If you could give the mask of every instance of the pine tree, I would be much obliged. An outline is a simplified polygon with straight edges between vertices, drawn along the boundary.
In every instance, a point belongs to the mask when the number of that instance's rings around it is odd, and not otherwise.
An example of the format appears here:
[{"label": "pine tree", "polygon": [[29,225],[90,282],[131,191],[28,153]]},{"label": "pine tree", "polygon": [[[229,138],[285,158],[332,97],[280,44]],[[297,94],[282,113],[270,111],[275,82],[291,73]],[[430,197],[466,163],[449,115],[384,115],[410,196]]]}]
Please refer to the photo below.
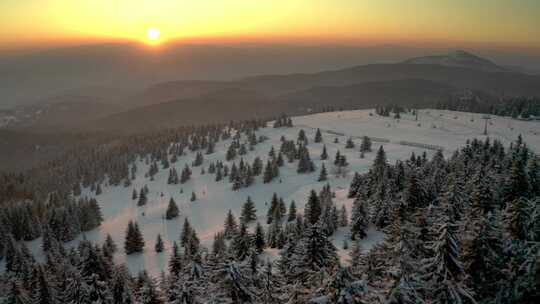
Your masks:
[{"label": "pine tree", "polygon": [[295,201],[293,199],[290,204],[289,209],[287,221],[290,222],[295,221],[297,217],[297,213]]},{"label": "pine tree", "polygon": [[134,189],[133,188],[132,196],[132,200],[136,200],[138,197],[137,191]]},{"label": "pine tree", "polygon": [[527,170],[529,183],[530,187],[531,197],[538,196],[540,196],[540,167],[536,158],[535,157],[531,157],[528,162],[527,165]]},{"label": "pine tree", "polygon": [[226,153],[226,160],[229,161],[234,160],[232,159],[236,158],[236,150],[235,146],[231,144],[228,149]]},{"label": "pine tree", "polygon": [[184,168],[181,173],[180,182],[182,184],[186,183],[191,177],[192,173],[192,172],[188,165],[186,164]]},{"label": "pine tree", "polygon": [[138,206],[142,206],[146,205],[147,201],[146,191],[143,190],[145,189],[141,189],[139,195],[138,203],[137,204]]},{"label": "pine tree", "polygon": [[282,167],[284,165],[284,161],[283,156],[281,152],[279,152],[277,157],[276,160],[276,164],[278,167]]},{"label": "pine tree", "polygon": [[321,215],[322,210],[321,207],[321,203],[317,194],[315,190],[311,190],[305,209],[304,216],[309,224],[313,225],[317,223],[318,222]]},{"label": "pine tree", "polygon": [[340,227],[344,227],[348,226],[348,214],[345,205],[342,205],[342,206],[339,213],[339,225]]},{"label": "pine tree", "polygon": [[363,136],[362,141],[360,148],[360,151],[363,153],[367,152],[371,152],[371,139],[369,137],[365,136]]},{"label": "pine tree", "polygon": [[102,192],[101,184],[99,183],[98,182],[95,193],[96,195],[100,195]]},{"label": "pine tree", "polygon": [[289,278],[296,280],[304,281],[314,273],[319,271],[322,269],[330,269],[338,264],[338,259],[335,247],[329,240],[319,225],[312,225],[306,229],[302,237],[294,248],[294,252],[290,260],[290,269],[285,275]]},{"label": "pine tree", "polygon": [[251,247],[251,237],[247,231],[247,227],[245,223],[240,224],[239,232],[235,236],[232,243],[232,248],[234,252],[235,256],[237,260],[241,261],[247,258],[249,254]]},{"label": "pine tree", "polygon": [[[113,276],[111,284],[111,289],[112,303],[125,304],[134,304],[135,302],[134,296],[130,284],[129,280],[131,279],[129,272],[126,268],[121,266],[122,267],[117,267],[113,273]],[[70,303],[76,303],[75,301]]]},{"label": "pine tree", "polygon": [[386,154],[382,145],[381,145],[377,152],[374,162],[372,170],[375,177],[377,181],[381,180],[382,179],[384,175],[388,165],[387,162]]},{"label": "pine tree", "polygon": [[475,229],[469,232],[462,240],[463,248],[462,258],[465,272],[469,277],[468,281],[470,282],[475,292],[476,298],[481,299],[495,298],[498,291],[497,282],[504,280],[504,266],[502,234],[498,223],[499,217],[490,215],[488,218],[484,217],[473,219],[467,219],[475,222]]},{"label": "pine tree", "polygon": [[279,208],[277,212],[279,212],[279,215],[277,217],[280,221],[284,218],[287,212],[287,209],[284,201],[283,198],[280,197],[278,203],[278,208]]},{"label": "pine tree", "polygon": [[256,220],[257,219],[255,205],[253,201],[252,202],[251,197],[248,196],[247,200],[244,204],[242,208],[241,215],[240,219],[241,223],[249,223]]},{"label": "pine tree", "polygon": [[30,297],[28,293],[21,284],[16,280],[18,279],[12,279],[10,283],[8,294],[7,294],[2,303],[9,304],[31,304],[32,302]]},{"label": "pine tree", "polygon": [[193,262],[194,262],[194,260],[198,258],[199,254],[200,245],[200,241],[195,230],[191,228],[191,232],[184,247],[185,251],[184,250],[185,257]]},{"label": "pine tree", "polygon": [[180,254],[178,246],[176,242],[173,242],[172,251],[169,261],[169,272],[177,278],[179,274],[182,269],[182,258]]},{"label": "pine tree", "polygon": [[442,223],[439,224],[435,232],[437,236],[436,240],[431,245],[433,256],[425,259],[423,269],[426,275],[426,279],[430,282],[429,290],[434,301],[438,303],[461,303],[465,298],[474,303],[474,300],[470,291],[463,283],[464,272],[459,253],[460,251],[455,231],[456,227],[451,221],[447,214],[442,216]]},{"label": "pine tree", "polygon": [[510,175],[507,179],[504,189],[504,198],[505,202],[509,202],[521,197],[529,197],[529,187],[528,182],[523,163],[518,157],[513,162],[510,171]]},{"label": "pine tree", "polygon": [[345,148],[347,149],[351,149],[355,147],[354,141],[353,141],[351,137],[349,137],[346,142],[346,144]]},{"label": "pine tree", "polygon": [[507,231],[511,239],[522,240],[526,240],[529,233],[529,229],[531,220],[531,213],[530,201],[525,198],[521,197],[508,203],[504,213],[504,220]]},{"label": "pine tree", "polygon": [[136,222],[130,221],[127,228],[125,241],[124,248],[127,255],[137,252],[142,252],[145,244],[141,233],[138,225]]},{"label": "pine tree", "polygon": [[187,245],[192,234],[192,230],[193,230],[188,219],[189,218],[185,218],[181,234],[180,244],[183,248],[184,247]]},{"label": "pine tree", "polygon": [[407,182],[407,186],[404,193],[403,197],[404,203],[408,210],[412,212],[415,212],[417,208],[424,207],[423,191],[419,183],[416,173],[412,172]]},{"label": "pine tree", "polygon": [[275,177],[275,172],[273,167],[273,163],[269,160],[266,165],[264,170],[263,179],[263,183],[270,183]]},{"label": "pine tree", "polygon": [[179,210],[177,205],[173,198],[171,197],[167,208],[165,218],[168,220],[170,220],[179,216]]},{"label": "pine tree", "polygon": [[482,168],[478,173],[473,179],[473,188],[470,199],[472,207],[478,209],[482,214],[486,214],[491,211],[492,211],[495,206],[493,206],[493,195],[487,181],[488,178],[485,174],[484,170]]},{"label": "pine tree", "polygon": [[217,170],[215,180],[217,182],[221,180],[222,180],[223,176],[221,167],[218,167]]},{"label": "pine tree", "polygon": [[52,288],[51,283],[47,278],[45,270],[41,266],[37,266],[37,270],[34,270],[34,275],[35,283],[33,289],[32,299],[31,303],[42,304],[51,304],[56,303],[53,287]]},{"label": "pine tree", "polygon": [[351,222],[351,236],[354,241],[358,237],[360,240],[366,236],[366,231],[368,224],[368,212],[364,202],[359,196],[353,203]]},{"label": "pine tree", "polygon": [[314,141],[315,143],[319,143],[322,142],[322,136],[321,132],[319,128],[317,128]]},{"label": "pine tree", "polygon": [[202,165],[202,164],[204,160],[203,154],[201,152],[197,152],[196,155],[196,157],[192,165],[194,166],[192,167],[196,167]]},{"label": "pine tree", "polygon": [[115,243],[110,234],[107,234],[105,241],[103,245],[103,252],[105,255],[106,256],[112,257],[117,250],[117,247]]},{"label": "pine tree", "polygon": [[297,171],[297,173],[309,173],[314,171],[315,167],[310,157],[309,152],[306,146],[304,145],[300,147],[299,152],[300,157],[299,160]]},{"label": "pine tree", "polygon": [[163,302],[159,294],[155,283],[154,280],[148,277],[145,277],[142,281],[142,285],[139,291],[138,297],[139,301],[140,304],[159,304],[163,303]]},{"label": "pine tree", "polygon": [[266,243],[264,235],[265,235],[264,230],[262,226],[258,221],[257,223],[255,233],[253,241],[255,249],[257,253],[261,253],[264,249],[266,247]]},{"label": "pine tree", "polygon": [[306,145],[308,145],[308,140],[306,136],[305,131],[302,129],[301,129],[298,134],[298,137],[297,142],[305,146]]},{"label": "pine tree", "polygon": [[353,243],[352,248],[349,254],[350,258],[350,264],[352,269],[355,274],[362,263],[364,258],[364,256],[362,252],[362,248],[361,244],[362,242],[360,238],[355,238],[357,239],[353,239]]},{"label": "pine tree", "polygon": [[260,157],[257,156],[254,160],[253,163],[252,167],[252,171],[254,176],[257,176],[261,174],[263,169],[263,163]]},{"label": "pine tree", "polygon": [[322,161],[323,160],[329,159],[328,158],[328,153],[327,155],[326,145],[323,145],[323,149],[320,157]]},{"label": "pine tree", "polygon": [[197,197],[194,191],[193,191],[191,195],[190,201],[193,202],[197,200]]},{"label": "pine tree", "polygon": [[324,181],[328,180],[327,179],[327,171],[324,163],[323,163],[321,168],[320,173],[318,180],[319,182]]},{"label": "pine tree", "polygon": [[231,210],[229,209],[225,222],[224,227],[224,233],[226,238],[229,239],[233,238],[238,232],[238,226],[235,218]]},{"label": "pine tree", "polygon": [[155,246],[155,251],[158,253],[163,252],[164,248],[164,244],[162,238],[160,234],[158,234],[156,239]]}]

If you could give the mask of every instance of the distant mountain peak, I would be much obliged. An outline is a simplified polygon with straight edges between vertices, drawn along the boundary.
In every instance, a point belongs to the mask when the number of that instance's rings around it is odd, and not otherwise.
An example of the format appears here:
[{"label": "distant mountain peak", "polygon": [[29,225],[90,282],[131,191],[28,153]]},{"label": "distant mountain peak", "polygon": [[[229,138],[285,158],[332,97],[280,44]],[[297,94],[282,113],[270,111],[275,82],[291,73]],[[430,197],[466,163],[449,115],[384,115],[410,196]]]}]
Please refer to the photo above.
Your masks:
[{"label": "distant mountain peak", "polygon": [[446,66],[466,68],[490,72],[504,72],[509,70],[496,64],[489,60],[478,56],[463,50],[456,50],[447,54],[441,55],[428,56],[412,58],[404,61],[403,63],[412,64],[434,64]]}]

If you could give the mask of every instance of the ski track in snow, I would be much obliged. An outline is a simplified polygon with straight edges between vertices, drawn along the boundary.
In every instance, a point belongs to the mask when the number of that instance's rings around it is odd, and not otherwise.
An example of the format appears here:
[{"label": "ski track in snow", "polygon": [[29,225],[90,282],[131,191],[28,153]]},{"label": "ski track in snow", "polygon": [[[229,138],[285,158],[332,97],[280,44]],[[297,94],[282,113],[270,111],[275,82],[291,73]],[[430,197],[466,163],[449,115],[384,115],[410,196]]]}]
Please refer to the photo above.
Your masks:
[{"label": "ski track in snow", "polygon": [[[285,165],[280,170],[281,184],[279,178],[268,184],[262,184],[262,176],[258,176],[252,186],[233,192],[226,176],[221,182],[214,182],[215,174],[200,175],[201,167],[194,167],[191,179],[185,184],[167,185],[168,169],[160,169],[153,182],[143,176],[150,166],[141,161],[137,162],[137,176],[130,187],[102,185],[103,193],[96,197],[102,209],[104,220],[101,226],[81,236],[66,245],[74,246],[84,237],[92,241],[102,243],[107,234],[111,234],[119,249],[115,256],[115,262],[126,264],[133,274],[146,268],[149,274],[156,276],[162,271],[166,271],[173,240],[178,242],[184,218],[188,218],[197,232],[203,246],[210,247],[214,234],[222,229],[226,213],[230,208],[238,219],[243,202],[250,196],[256,204],[258,219],[262,224],[266,223],[267,204],[274,192],[283,197],[287,205],[294,199],[301,213],[311,188],[319,191],[327,182],[317,182],[320,166],[324,161],[329,173],[328,182],[336,193],[335,201],[339,209],[344,204],[351,215],[352,199],[347,198],[348,188],[354,172],[366,172],[371,165],[379,146],[383,145],[390,163],[410,157],[412,151],[418,155],[425,151],[430,158],[435,151],[398,144],[403,141],[442,146],[447,157],[471,138],[484,139],[483,131],[484,121],[481,114],[436,110],[421,110],[418,122],[410,114],[403,114],[399,121],[389,117],[369,116],[374,110],[359,110],[355,111],[333,112],[293,117],[295,128],[261,128],[256,135],[266,135],[270,139],[259,144],[243,158],[251,164],[256,155],[261,157],[265,165],[271,146],[279,151],[281,135],[296,140],[299,129],[304,129],[310,142],[308,146],[311,157],[317,168],[314,173],[298,175],[296,171],[297,161],[291,164],[285,158]],[[520,134],[534,151],[540,151],[539,123],[520,121],[493,115],[488,131],[490,137],[500,139],[506,146]],[[130,219],[139,222],[146,244],[143,253],[126,256],[123,250],[125,230]],[[337,149],[348,157],[349,171],[346,177],[336,177],[332,175],[333,160]],[[349,227],[338,229],[332,238],[342,262],[348,263],[348,250],[343,250],[343,240],[349,236]],[[364,159],[359,159],[359,137],[365,136],[389,139],[389,144],[373,141],[372,152],[366,153]],[[210,161],[224,160],[226,150],[231,140],[216,143],[215,153],[205,156],[203,165],[207,171]],[[368,250],[375,244],[384,239],[384,234],[371,227],[361,245],[364,250]],[[131,198],[133,188],[138,190],[145,185],[149,186],[148,204],[137,208],[137,202]],[[163,218],[168,202],[172,196],[177,203],[181,213],[178,218],[169,221]],[[329,158],[325,161],[320,160],[323,143],[313,143],[316,128],[323,130],[323,140],[326,145]],[[180,172],[186,163],[190,164],[196,155],[186,149],[187,154],[181,157],[172,165]],[[40,238],[27,243],[39,261],[43,259]],[[162,235],[165,246],[164,253],[157,253],[153,250],[157,233]],[[267,249],[262,255],[262,259],[277,260],[279,253],[278,249]],[[345,149],[345,142],[349,136],[353,137],[356,145],[355,149]],[[196,191],[198,199],[194,202],[190,202],[191,191]],[[87,189],[83,189],[83,196],[95,196]],[[333,143],[337,136],[339,143]],[[253,231],[255,222],[249,228]]]}]

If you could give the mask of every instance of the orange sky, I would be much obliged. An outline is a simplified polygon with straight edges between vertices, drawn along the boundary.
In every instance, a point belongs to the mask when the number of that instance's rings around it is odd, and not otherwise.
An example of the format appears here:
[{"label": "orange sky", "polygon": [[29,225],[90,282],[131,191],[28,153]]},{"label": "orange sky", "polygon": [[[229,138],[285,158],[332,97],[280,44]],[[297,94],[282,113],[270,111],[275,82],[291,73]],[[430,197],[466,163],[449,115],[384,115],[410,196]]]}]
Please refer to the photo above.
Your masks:
[{"label": "orange sky", "polygon": [[122,40],[146,42],[146,29],[155,28],[161,32],[160,43],[174,40],[187,41],[246,41],[365,44],[384,43],[399,43],[433,45],[483,46],[540,50],[540,1],[532,0],[391,0],[279,0],[269,1],[235,0],[152,0],[90,0],[86,1],[66,0],[1,0],[0,5],[0,49],[30,48],[37,46],[52,46]]}]

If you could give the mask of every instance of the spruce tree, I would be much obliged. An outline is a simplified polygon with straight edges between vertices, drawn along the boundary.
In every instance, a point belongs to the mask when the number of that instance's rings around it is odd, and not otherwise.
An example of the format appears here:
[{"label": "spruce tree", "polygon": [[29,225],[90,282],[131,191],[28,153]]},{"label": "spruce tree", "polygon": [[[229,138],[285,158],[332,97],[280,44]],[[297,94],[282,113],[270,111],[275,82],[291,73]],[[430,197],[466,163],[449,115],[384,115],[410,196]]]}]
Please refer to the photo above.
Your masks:
[{"label": "spruce tree", "polygon": [[360,151],[363,153],[367,152],[371,152],[371,139],[369,137],[365,136],[363,136],[362,141],[360,148]]},{"label": "spruce tree", "polygon": [[269,183],[273,180],[275,176],[274,175],[273,163],[269,160],[266,165],[264,170],[263,179],[263,183]]},{"label": "spruce tree", "polygon": [[251,247],[251,237],[247,231],[247,227],[245,223],[241,223],[240,226],[239,231],[234,237],[232,244],[232,248],[234,252],[235,256],[237,260],[241,261],[247,258],[249,254]]},{"label": "spruce tree", "polygon": [[423,189],[422,189],[415,172],[412,172],[408,179],[407,184],[403,198],[405,205],[410,212],[415,212],[417,208],[424,207]]},{"label": "spruce tree", "polygon": [[320,174],[318,180],[319,182],[324,181],[328,180],[327,179],[327,172],[324,162],[321,167]]},{"label": "spruce tree", "polygon": [[388,165],[387,162],[386,154],[382,145],[381,145],[378,150],[374,162],[372,170],[375,177],[377,181],[381,180],[383,177]]},{"label": "spruce tree", "polygon": [[226,153],[226,160],[229,161],[234,160],[232,159],[236,158],[236,148],[231,144],[228,149]]},{"label": "spruce tree", "polygon": [[309,211],[306,215],[306,212],[304,215],[306,219],[307,222],[312,225],[316,224],[319,220],[322,211],[321,207],[321,203],[317,194],[315,190],[311,190],[305,209]]},{"label": "spruce tree", "polygon": [[155,251],[158,253],[163,252],[164,248],[164,244],[160,234],[158,234],[156,239],[155,246]]},{"label": "spruce tree", "polygon": [[30,297],[28,293],[24,288],[17,280],[18,279],[12,279],[9,285],[9,290],[7,294],[2,303],[9,304],[31,304],[32,302]]},{"label": "spruce tree", "polygon": [[124,247],[126,254],[130,255],[129,254],[137,252],[142,252],[145,244],[142,234],[137,223],[132,221],[130,221],[127,228],[125,242]]},{"label": "spruce tree", "polygon": [[339,213],[339,225],[340,227],[344,227],[348,226],[348,214],[345,205],[342,205],[342,206]]},{"label": "spruce tree", "polygon": [[178,246],[176,242],[173,242],[172,251],[169,261],[168,268],[170,273],[176,277],[178,277],[179,274],[182,269],[182,258],[180,254]]},{"label": "spruce tree", "polygon": [[298,137],[297,142],[302,144],[303,145],[308,145],[308,140],[306,136],[305,131],[302,129],[301,129],[298,134]]},{"label": "spruce tree", "polygon": [[224,226],[224,233],[226,238],[229,239],[233,238],[238,232],[238,227],[237,222],[230,208],[227,214]]},{"label": "spruce tree", "polygon": [[179,216],[179,210],[177,205],[173,198],[171,197],[166,211],[165,218],[168,220],[170,220]]},{"label": "spruce tree", "polygon": [[138,203],[137,204],[138,206],[142,206],[146,205],[147,201],[146,191],[143,190],[145,189],[141,189],[139,195]]},{"label": "spruce tree", "polygon": [[107,234],[105,241],[103,245],[103,253],[107,256],[112,257],[115,252],[116,254],[117,248],[117,247],[115,243],[110,234]]},{"label": "spruce tree", "polygon": [[297,214],[296,205],[294,200],[292,200],[290,204],[289,209],[287,221],[290,222],[295,221],[297,216]]},{"label": "spruce tree", "polygon": [[510,176],[507,178],[504,189],[504,198],[505,202],[510,202],[518,198],[522,197],[529,198],[529,186],[526,173],[522,161],[517,157],[513,162],[510,171]]},{"label": "spruce tree", "polygon": [[451,221],[448,215],[442,215],[442,224],[439,224],[435,231],[436,239],[431,245],[432,257],[426,258],[423,262],[423,269],[426,275],[426,279],[429,280],[429,293],[435,303],[460,303],[467,299],[474,303],[474,299],[470,290],[464,286],[463,281],[464,272],[459,253],[460,251],[455,231],[456,227]]},{"label": "spruce tree", "polygon": [[529,183],[530,187],[531,197],[538,196],[540,196],[540,167],[536,158],[535,157],[531,157],[528,162],[527,165],[527,171]]},{"label": "spruce tree", "polygon": [[316,272],[322,269],[331,269],[338,264],[338,259],[335,246],[331,243],[319,225],[312,225],[307,228],[302,237],[294,248],[294,252],[290,259],[290,268],[285,275],[294,280],[305,280]]},{"label": "spruce tree", "polygon": [[262,271],[257,278],[261,285],[261,291],[260,293],[261,303],[268,304],[278,304],[283,303],[284,299],[284,291],[282,290],[283,286],[281,278],[277,277],[274,273],[272,269],[272,262],[266,261]]},{"label": "spruce tree", "polygon": [[255,205],[253,201],[252,202],[251,197],[248,196],[247,200],[244,204],[242,208],[240,220],[243,223],[249,223],[256,220],[257,219]]},{"label": "spruce tree", "polygon": [[130,285],[130,274],[125,266],[116,267],[113,273],[112,283],[111,281],[110,286],[112,299],[112,303],[127,304],[131,304],[135,303],[135,301],[132,289]]},{"label": "spruce tree", "polygon": [[266,245],[264,229],[261,224],[258,221],[257,223],[253,240],[253,244],[257,253],[261,253],[264,249]]},{"label": "spruce tree", "polygon": [[309,173],[314,171],[315,169],[314,163],[312,161],[310,157],[309,152],[306,146],[304,145],[302,146],[301,146],[299,151],[300,157],[297,170],[297,173]]},{"label": "spruce tree", "polygon": [[353,203],[351,222],[351,236],[353,240],[358,239],[363,239],[366,235],[366,231],[368,224],[368,212],[364,201],[359,197]]},{"label": "spruce tree", "polygon": [[317,128],[314,141],[315,143],[319,143],[322,142],[322,136],[321,132],[319,128]]},{"label": "spruce tree", "polygon": [[260,157],[257,156],[254,160],[253,163],[252,167],[252,171],[254,176],[257,176],[261,174],[263,169],[263,163]]},{"label": "spruce tree", "polygon": [[504,212],[504,222],[508,233],[511,239],[518,240],[526,240],[527,236],[530,232],[529,230],[531,219],[531,215],[530,211],[532,210],[531,206],[530,201],[525,198],[521,197],[508,203],[506,208]]},{"label": "spruce tree", "polygon": [[185,247],[188,243],[190,238],[192,234],[192,230],[193,230],[188,219],[189,218],[185,218],[182,229],[180,239],[180,246]]},{"label": "spruce tree", "polygon": [[324,160],[328,159],[328,154],[326,149],[326,145],[323,145],[323,149],[320,157],[322,159],[320,160]]},{"label": "spruce tree", "polygon": [[149,277],[145,277],[142,281],[138,296],[139,302],[141,304],[162,304],[163,302],[159,294],[156,284],[153,279]]}]

